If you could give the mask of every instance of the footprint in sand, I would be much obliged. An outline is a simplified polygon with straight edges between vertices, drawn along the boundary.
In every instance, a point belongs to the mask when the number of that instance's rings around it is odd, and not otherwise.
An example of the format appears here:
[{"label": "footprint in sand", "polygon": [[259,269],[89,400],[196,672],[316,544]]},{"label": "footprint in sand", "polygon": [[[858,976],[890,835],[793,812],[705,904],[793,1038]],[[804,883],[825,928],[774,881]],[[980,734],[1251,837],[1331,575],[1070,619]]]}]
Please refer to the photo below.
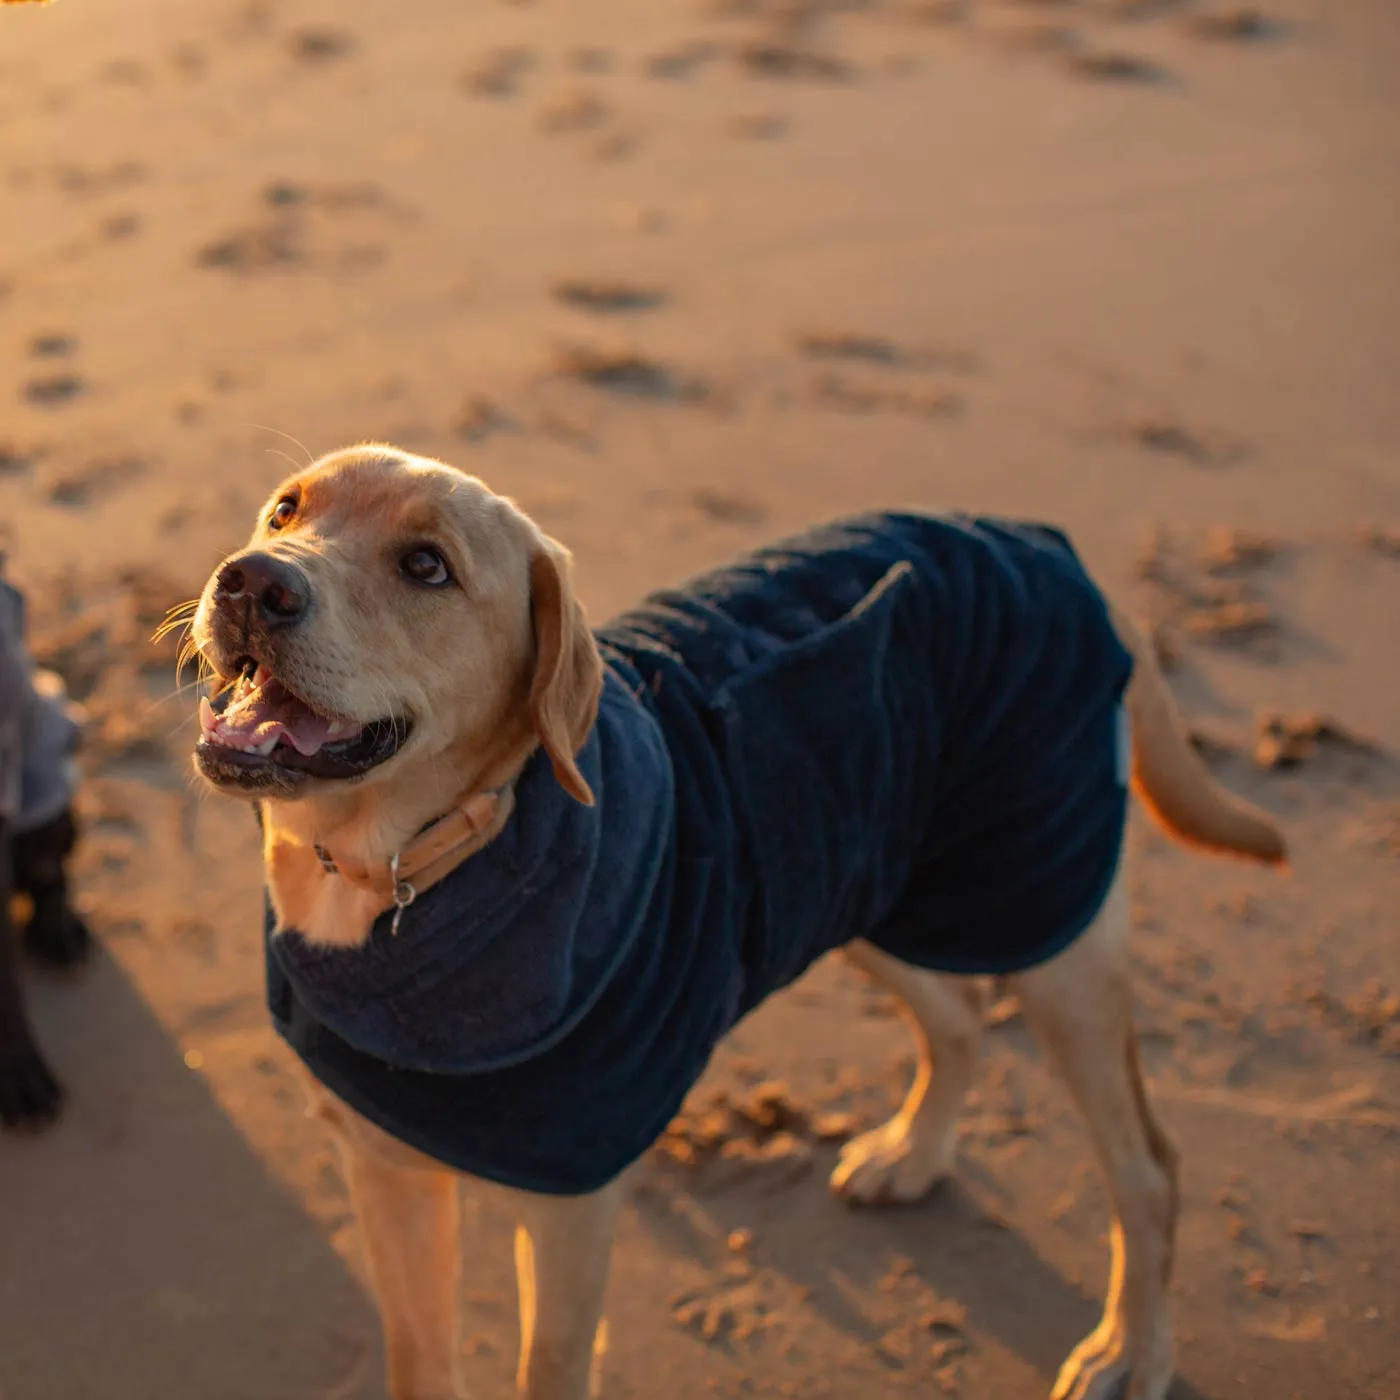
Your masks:
[{"label": "footprint in sand", "polygon": [[24,387],[23,394],[26,400],[33,404],[46,407],[60,407],[72,402],[85,392],[86,384],[81,376],[71,373],[58,373],[37,377],[28,381]]},{"label": "footprint in sand", "polygon": [[1314,1343],[1322,1340],[1327,1334],[1326,1317],[1321,1311],[1314,1309],[1305,1309],[1298,1311],[1290,1309],[1287,1314],[1268,1318],[1254,1318],[1246,1320],[1245,1328],[1253,1335],[1276,1341],[1296,1343]]},{"label": "footprint in sand", "polygon": [[484,395],[475,394],[468,397],[454,418],[451,426],[454,436],[464,442],[479,443],[498,433],[511,430],[517,426],[515,420],[492,399]]},{"label": "footprint in sand", "polygon": [[646,509],[656,511],[666,526],[666,537],[672,540],[694,539],[699,531],[708,534],[712,529],[747,530],[762,526],[771,516],[769,504],[743,490],[716,486],[699,486],[685,490],[655,489],[644,492],[640,499]]},{"label": "footprint in sand", "polygon": [[826,374],[815,377],[810,386],[812,401],[822,407],[846,413],[896,412],[931,418],[944,418],[956,414],[963,405],[960,396],[950,391],[935,389],[910,389],[866,382],[835,374]]},{"label": "footprint in sand", "polygon": [[1204,12],[1188,16],[1184,22],[1184,28],[1191,37],[1202,40],[1216,42],[1256,41],[1275,36],[1279,28],[1258,10],[1251,7],[1239,7]]},{"label": "footprint in sand", "polygon": [[907,362],[907,353],[892,340],[884,337],[852,331],[820,329],[799,331],[794,336],[794,343],[799,351],[810,358],[825,359],[850,359],[885,365],[899,365]]},{"label": "footprint in sand", "polygon": [[1359,542],[1366,548],[1384,556],[1400,559],[1400,525],[1373,524],[1361,527],[1358,533]]},{"label": "footprint in sand", "polygon": [[303,256],[295,231],[284,224],[274,221],[259,226],[242,229],[211,241],[196,251],[196,262],[200,267],[224,269],[244,274],[260,272],[297,263]]},{"label": "footprint in sand", "polygon": [[560,92],[540,110],[535,122],[541,131],[553,135],[596,135],[591,150],[596,159],[607,161],[622,159],[634,152],[642,141],[641,132],[634,125],[630,130],[617,123],[615,112],[596,90],[580,87]]},{"label": "footprint in sand", "polygon": [[85,196],[99,195],[140,183],[147,177],[148,169],[142,162],[128,158],[106,167],[93,167],[74,164],[57,164],[40,173],[46,174],[63,193]]},{"label": "footprint in sand", "polygon": [[293,58],[300,63],[311,65],[322,65],[347,58],[357,48],[354,36],[347,31],[328,27],[305,27],[294,32],[289,39],[289,47]]},{"label": "footprint in sand", "polygon": [[34,449],[23,448],[12,442],[0,442],[0,478],[22,475],[32,470],[38,459],[39,453]]},{"label": "footprint in sand", "polygon": [[721,49],[717,44],[706,40],[691,40],[671,49],[657,52],[646,56],[643,61],[643,71],[647,77],[665,80],[677,80],[687,78],[721,55]]},{"label": "footprint in sand", "polygon": [[802,329],[793,335],[794,347],[807,358],[822,360],[847,360],[893,368],[932,370],[963,374],[973,374],[978,367],[976,357],[968,351],[949,348],[910,347],[901,345],[888,337],[864,332],[833,328]]},{"label": "footprint in sand", "polygon": [[207,59],[203,51],[196,45],[189,43],[181,43],[172,50],[169,56],[169,61],[176,71],[187,80],[197,80],[203,77],[207,68]]},{"label": "footprint in sand", "polygon": [[129,211],[106,216],[99,225],[99,233],[104,240],[111,242],[123,241],[136,235],[141,229],[141,217]]},{"label": "footprint in sand", "polygon": [[1115,50],[1092,50],[1069,54],[1067,65],[1072,75],[1094,81],[1149,83],[1162,81],[1166,75],[1163,69],[1147,60],[1132,54]]},{"label": "footprint in sand", "polygon": [[733,49],[734,62],[748,75],[756,78],[795,81],[844,82],[852,80],[856,74],[855,66],[845,59],[827,52],[805,48],[781,38],[765,38],[742,42]]},{"label": "footprint in sand", "polygon": [[463,73],[460,82],[464,90],[481,97],[500,99],[516,95],[523,81],[535,64],[534,56],[529,49],[521,47],[496,49],[480,59]]},{"label": "footprint in sand", "polygon": [[[544,436],[582,452],[592,452],[597,449],[600,439],[594,427],[574,416],[546,408],[536,418],[536,427]],[[560,507],[554,506],[556,513]]]},{"label": "footprint in sand", "polygon": [[62,358],[74,354],[77,349],[77,341],[75,337],[62,333],[41,333],[31,338],[29,345],[29,353],[36,358]]},{"label": "footprint in sand", "polygon": [[573,343],[559,346],[554,353],[552,375],[631,397],[671,402],[700,401],[710,396],[703,382],[683,376],[661,361],[626,347],[608,347]]},{"label": "footprint in sand", "polygon": [[68,508],[82,507],[95,500],[113,493],[144,473],[147,463],[134,456],[99,457],[72,470],[60,473],[47,483],[46,495],[53,504]]},{"label": "footprint in sand", "polygon": [[1246,456],[1246,445],[1240,440],[1217,432],[1193,430],[1164,417],[1149,417],[1130,424],[1126,431],[1130,441],[1159,454],[1177,457],[1207,466],[1231,465]]},{"label": "footprint in sand", "polygon": [[1382,751],[1376,742],[1359,734],[1334,718],[1316,712],[1284,713],[1265,712],[1257,718],[1257,734],[1253,755],[1256,765],[1270,771],[1294,769],[1330,750],[1351,756],[1379,757]]},{"label": "footprint in sand", "polygon": [[1258,575],[1287,548],[1282,541],[1253,532],[1216,525],[1196,552],[1189,551],[1166,531],[1156,530],[1138,559],[1137,574],[1158,589],[1159,615],[1153,631],[1159,655],[1170,670],[1180,664],[1177,635],[1211,645],[1238,649],[1260,660],[1277,660],[1281,622],[1265,596]]},{"label": "footprint in sand", "polygon": [[256,222],[210,241],[197,250],[195,260],[199,266],[250,275],[303,264],[343,271],[375,263],[385,255],[383,244],[351,240],[327,234],[327,220],[349,215],[402,216],[403,211],[394,209],[378,187],[369,183],[345,183],[317,187],[276,180],[263,190],[263,203],[270,212]]},{"label": "footprint in sand", "polygon": [[[1188,737],[1194,749],[1210,767],[1245,759],[1264,772],[1287,773],[1309,765],[1327,763],[1339,758],[1345,761],[1341,768],[1332,767],[1332,772],[1351,782],[1364,782],[1376,766],[1391,763],[1380,744],[1333,717],[1313,710],[1289,713],[1264,711],[1256,716],[1253,741],[1245,746],[1226,734],[1199,727],[1191,728]],[[1381,829],[1379,839],[1372,844],[1385,847],[1391,833]]]},{"label": "footprint in sand", "polygon": [[662,305],[666,300],[666,294],[655,288],[613,280],[578,277],[558,279],[550,289],[556,300],[576,308],[596,313],[629,312],[653,309]]},{"label": "footprint in sand", "polygon": [[1277,537],[1256,531],[1215,524],[1209,529],[1199,554],[1200,565],[1210,574],[1217,575],[1251,571],[1273,562],[1287,549],[1286,543]]},{"label": "footprint in sand", "polygon": [[744,494],[703,487],[695,489],[690,498],[690,503],[698,513],[721,524],[755,525],[763,523],[768,517],[768,508],[761,502]]}]

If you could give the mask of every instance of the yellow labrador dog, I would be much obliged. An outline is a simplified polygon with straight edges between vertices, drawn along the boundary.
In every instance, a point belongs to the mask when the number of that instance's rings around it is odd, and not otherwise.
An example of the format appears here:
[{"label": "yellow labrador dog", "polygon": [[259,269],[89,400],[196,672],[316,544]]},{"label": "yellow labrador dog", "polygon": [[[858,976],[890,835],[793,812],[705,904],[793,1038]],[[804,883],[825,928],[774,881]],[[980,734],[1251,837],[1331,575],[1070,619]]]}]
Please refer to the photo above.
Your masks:
[{"label": "yellow labrador dog", "polygon": [[602,1301],[622,1181],[672,1116],[726,1029],[821,955],[836,948],[902,999],[919,1046],[919,1072],[897,1115],[844,1147],[831,1186],[851,1202],[914,1201],[949,1171],[979,1038],[978,974],[1006,976],[1085,1115],[1111,1188],[1113,1269],[1102,1322],[1062,1366],[1056,1400],[1163,1400],[1174,1368],[1168,1293],[1177,1205],[1176,1156],[1146,1101],[1131,1020],[1121,842],[1129,786],[1171,833],[1202,848],[1281,865],[1285,846],[1269,820],[1218,788],[1191,752],[1150,649],[1089,581],[1068,541],[1052,528],[958,516],[866,515],[775,546],[590,631],[570,585],[568,555],[511,502],[454,468],[379,445],[332,453],[275,490],[247,547],[218,566],[199,603],[194,638],[217,685],[202,705],[196,768],[217,790],[254,800],[265,839],[269,999],[275,1022],[309,1070],[320,1110],[338,1132],[384,1326],[392,1400],[457,1398],[458,1172],[503,1190],[516,1217],[522,1341],[517,1385],[530,1400],[581,1400],[597,1386]]}]

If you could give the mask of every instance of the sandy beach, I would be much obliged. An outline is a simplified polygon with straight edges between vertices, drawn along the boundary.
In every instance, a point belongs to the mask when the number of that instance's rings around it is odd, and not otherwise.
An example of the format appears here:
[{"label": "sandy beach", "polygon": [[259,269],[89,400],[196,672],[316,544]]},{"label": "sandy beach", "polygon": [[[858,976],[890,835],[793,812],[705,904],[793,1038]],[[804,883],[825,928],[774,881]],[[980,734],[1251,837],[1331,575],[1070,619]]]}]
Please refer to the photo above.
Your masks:
[{"label": "sandy beach", "polygon": [[[590,617],[798,526],[871,505],[996,511],[1062,525],[1104,585],[1150,627],[1203,752],[1224,782],[1276,814],[1295,853],[1288,879],[1185,854],[1135,816],[1131,831],[1138,1015],[1151,1091],[1185,1160],[1177,1266],[1178,1400],[1393,1400],[1400,1392],[1400,71],[1400,10],[1386,0],[1270,0],[1262,10],[1158,0],[554,0],[396,5],[359,0],[64,0],[0,8],[0,537],[32,604],[35,649],[91,711],[76,889],[100,946],[77,975],[28,977],[36,1033],[70,1094],[65,1116],[43,1136],[0,1138],[0,1400],[374,1400],[384,1394],[378,1329],[329,1139],[310,1118],[263,1005],[258,838],[250,813],[192,782],[195,697],[151,632],[249,532],[257,505],[293,463],[358,439],[386,440],[478,473],[570,547]],[[1038,1397],[1097,1314],[1107,1268],[1107,1200],[1079,1120],[1011,1003],[994,1007],[955,1182],[910,1209],[851,1213],[826,1192],[840,1137],[887,1114],[913,1064],[891,1002],[831,961],[736,1030],[698,1093],[761,1147],[760,1105],[777,1103],[795,1138],[781,1151],[687,1152],[684,1126],[643,1164],[625,1214],[610,1287],[609,1399]],[[487,1197],[469,1202],[464,1332],[474,1396],[509,1395],[517,1334],[509,1223]]]}]

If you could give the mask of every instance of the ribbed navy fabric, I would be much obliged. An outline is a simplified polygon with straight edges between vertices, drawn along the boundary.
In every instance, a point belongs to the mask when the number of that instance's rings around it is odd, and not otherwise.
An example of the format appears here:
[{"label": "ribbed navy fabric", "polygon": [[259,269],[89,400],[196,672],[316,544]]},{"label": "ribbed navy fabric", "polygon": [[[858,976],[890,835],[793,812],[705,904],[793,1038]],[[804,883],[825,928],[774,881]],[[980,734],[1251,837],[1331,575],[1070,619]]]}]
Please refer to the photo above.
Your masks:
[{"label": "ribbed navy fabric", "polygon": [[515,813],[499,837],[413,903],[394,938],[386,915],[359,949],[326,949],[268,924],[268,999],[278,1028],[320,1081],[390,1133],[467,1173],[550,1194],[596,1190],[643,1153],[669,1122],[728,1028],[826,952],[860,936],[918,966],[962,974],[1018,971],[1054,956],[1093,921],[1118,864],[1126,802],[1121,698],[1132,667],[1097,592],[1062,534],[1046,527],[975,518],[880,514],[822,528],[651,599],[596,633],[607,665],[598,722],[578,761],[598,801],[589,809],[567,797],[538,753],[520,776]]}]

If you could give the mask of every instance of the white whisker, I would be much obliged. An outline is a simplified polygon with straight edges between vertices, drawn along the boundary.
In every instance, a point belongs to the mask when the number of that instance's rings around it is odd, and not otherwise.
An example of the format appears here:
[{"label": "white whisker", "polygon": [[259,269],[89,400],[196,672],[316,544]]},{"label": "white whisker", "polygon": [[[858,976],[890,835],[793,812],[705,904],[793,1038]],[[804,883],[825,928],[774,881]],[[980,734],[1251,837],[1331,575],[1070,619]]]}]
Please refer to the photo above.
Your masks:
[{"label": "white whisker", "polygon": [[[243,425],[272,433],[284,439],[299,448],[305,456],[307,465],[314,464],[315,458],[309,449],[298,439],[292,435],[269,425],[248,422]],[[300,470],[300,464],[296,463],[291,457],[286,458],[296,469]]]},{"label": "white whisker", "polygon": [[276,455],[284,460],[296,470],[300,470],[300,466],[289,454],[276,448],[268,448],[264,451],[269,455]]}]

